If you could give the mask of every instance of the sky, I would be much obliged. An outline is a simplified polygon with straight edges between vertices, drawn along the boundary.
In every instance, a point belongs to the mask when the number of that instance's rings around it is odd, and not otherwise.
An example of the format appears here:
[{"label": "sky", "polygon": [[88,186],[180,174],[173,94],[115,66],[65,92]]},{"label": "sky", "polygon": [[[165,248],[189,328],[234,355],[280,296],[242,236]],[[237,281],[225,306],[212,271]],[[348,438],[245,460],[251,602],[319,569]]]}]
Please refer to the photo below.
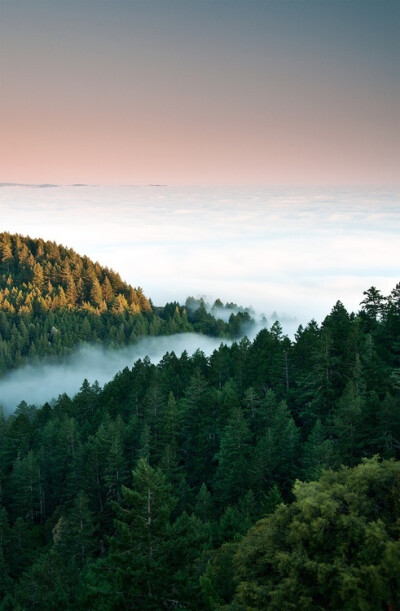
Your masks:
[{"label": "sky", "polygon": [[175,185],[391,185],[398,182],[399,154],[400,48],[398,0],[93,0],[0,0],[0,182],[73,184],[140,185],[152,183]]},{"label": "sky", "polygon": [[[141,286],[156,305],[193,296],[250,306],[271,325],[277,317],[291,338],[299,324],[323,320],[338,299],[351,311],[357,311],[365,290],[374,285],[387,295],[399,280],[400,240],[399,172],[400,162],[400,1],[387,0],[0,0],[0,230],[56,241],[115,270],[132,286]],[[0,393],[9,408],[25,394],[43,400],[64,391],[75,392],[85,376],[102,381],[148,349],[156,360],[162,352],[181,346],[158,338],[154,347],[147,344],[113,355],[80,351],[68,367],[16,371],[1,383]],[[190,346],[198,346],[203,339],[187,337]],[[40,389],[28,386],[38,378]],[[40,394],[46,385],[49,397]]]}]

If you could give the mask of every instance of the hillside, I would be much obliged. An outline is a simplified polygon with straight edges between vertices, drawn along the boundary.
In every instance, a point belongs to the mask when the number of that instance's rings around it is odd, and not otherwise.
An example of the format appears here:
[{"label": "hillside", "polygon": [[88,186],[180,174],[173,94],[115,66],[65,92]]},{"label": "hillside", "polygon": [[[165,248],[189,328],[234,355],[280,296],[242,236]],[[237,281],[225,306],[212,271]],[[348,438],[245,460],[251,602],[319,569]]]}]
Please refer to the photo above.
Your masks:
[{"label": "hillside", "polygon": [[116,314],[127,312],[135,314],[151,311],[151,305],[140,288],[135,289],[121,280],[118,274],[93,262],[86,256],[81,257],[73,250],[49,241],[1,233],[0,238],[0,302],[2,310],[10,313],[29,314],[33,311],[42,313],[64,308],[97,313],[109,312]]},{"label": "hillside", "polygon": [[59,357],[75,348],[81,342],[102,343],[116,347],[135,342],[143,336],[195,331],[221,337],[238,337],[242,331],[242,326],[251,320],[247,312],[237,312],[225,323],[206,311],[204,302],[200,301],[187,313],[185,307],[176,302],[155,309],[140,287],[135,288],[124,282],[116,272],[53,242],[0,232],[0,374],[11,368],[46,357]]}]

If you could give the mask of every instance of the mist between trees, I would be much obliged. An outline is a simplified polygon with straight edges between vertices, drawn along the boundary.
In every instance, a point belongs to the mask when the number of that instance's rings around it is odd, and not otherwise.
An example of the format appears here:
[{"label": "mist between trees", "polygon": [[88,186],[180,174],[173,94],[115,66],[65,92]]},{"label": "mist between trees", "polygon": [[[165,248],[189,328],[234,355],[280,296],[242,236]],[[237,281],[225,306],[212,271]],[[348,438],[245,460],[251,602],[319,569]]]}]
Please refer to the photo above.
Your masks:
[{"label": "mist between trees", "polygon": [[[28,365],[8,373],[0,382],[0,403],[5,409],[6,413],[13,411],[22,400],[38,406],[46,402],[56,398],[61,394],[65,393],[72,397],[77,393],[85,378],[92,384],[96,381],[101,385],[108,381],[119,371],[127,367],[131,368],[136,360],[149,357],[152,363],[157,364],[167,352],[173,352],[179,356],[185,351],[191,356],[197,349],[209,356],[221,343],[221,339],[208,337],[203,335],[191,333],[162,336],[144,338],[134,345],[119,349],[114,349],[91,345],[82,345],[62,363],[45,363],[34,365]],[[226,339],[223,343],[232,344]]]}]

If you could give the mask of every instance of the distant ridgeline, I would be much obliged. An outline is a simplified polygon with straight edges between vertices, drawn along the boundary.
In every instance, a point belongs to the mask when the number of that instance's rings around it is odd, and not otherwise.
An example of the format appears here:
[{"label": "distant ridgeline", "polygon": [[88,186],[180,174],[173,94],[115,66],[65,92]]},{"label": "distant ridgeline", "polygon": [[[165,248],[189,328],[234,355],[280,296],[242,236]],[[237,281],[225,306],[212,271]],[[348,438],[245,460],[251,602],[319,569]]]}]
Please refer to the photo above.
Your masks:
[{"label": "distant ridgeline", "polygon": [[[117,273],[54,242],[0,232],[0,373],[46,356],[61,356],[83,342],[100,342],[114,347],[136,342],[142,336],[196,331],[215,336],[237,338],[251,321],[249,313],[234,306],[228,321],[217,319],[209,310],[203,300],[188,299],[189,310],[175,302],[162,307],[154,307],[141,288],[134,288],[121,280]],[[222,304],[218,300],[218,310]]]}]

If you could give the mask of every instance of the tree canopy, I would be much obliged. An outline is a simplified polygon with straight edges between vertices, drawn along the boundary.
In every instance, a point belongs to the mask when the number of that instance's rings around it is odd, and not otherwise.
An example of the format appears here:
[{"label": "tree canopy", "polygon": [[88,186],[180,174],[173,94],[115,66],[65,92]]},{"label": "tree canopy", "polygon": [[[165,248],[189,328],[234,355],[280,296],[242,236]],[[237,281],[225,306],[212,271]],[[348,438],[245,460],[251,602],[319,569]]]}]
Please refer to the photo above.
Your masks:
[{"label": "tree canopy", "polygon": [[[7,418],[0,412],[0,609],[213,609],[325,609],[394,610],[399,608],[400,440],[400,312],[397,286],[386,299],[378,299],[375,291],[369,291],[358,314],[349,313],[338,301],[320,325],[313,321],[299,329],[293,341],[284,335],[278,323],[262,330],[253,341],[239,338],[229,346],[222,344],[208,357],[198,350],[193,355],[166,353],[158,365],[145,358],[120,372],[102,388],[85,380],[76,396],[60,395],[52,404],[32,405],[29,395]],[[181,324],[210,330],[209,308],[204,302],[192,309],[175,303],[135,314],[129,311],[129,297],[122,289],[124,312],[99,311],[98,283],[92,281],[92,312],[66,306],[30,313],[0,309],[0,351],[8,366],[18,366],[25,354],[20,337],[26,337],[31,354],[47,354],[46,346],[73,347],[78,335],[128,341],[129,324],[148,332]],[[40,258],[45,252],[56,258],[56,246],[33,240],[29,250],[36,259],[25,282],[27,292],[46,285],[46,267]],[[3,240],[3,274],[15,274],[15,238]],[[115,291],[110,275],[106,293]]]}]

